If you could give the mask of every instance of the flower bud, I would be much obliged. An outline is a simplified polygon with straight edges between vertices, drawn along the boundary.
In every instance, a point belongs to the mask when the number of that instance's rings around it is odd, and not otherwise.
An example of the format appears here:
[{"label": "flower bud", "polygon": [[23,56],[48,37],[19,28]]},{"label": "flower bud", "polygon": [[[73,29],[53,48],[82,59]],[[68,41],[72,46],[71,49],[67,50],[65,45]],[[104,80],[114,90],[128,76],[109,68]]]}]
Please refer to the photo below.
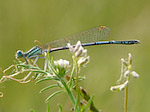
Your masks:
[{"label": "flower bud", "polygon": [[126,88],[129,82],[128,79],[126,82],[120,85],[114,86],[113,86],[109,89],[112,91],[120,91]]},{"label": "flower bud", "polygon": [[84,50],[82,46],[80,46],[78,50],[75,52],[75,56],[78,57],[80,57],[83,52],[83,50]]},{"label": "flower bud", "polygon": [[126,66],[130,65],[122,58],[121,57],[121,62]]},{"label": "flower bud", "polygon": [[87,56],[87,49],[84,49],[81,55],[82,57]]},{"label": "flower bud", "polygon": [[119,90],[120,85],[116,85],[118,86],[111,86],[110,90],[113,91]]},{"label": "flower bud", "polygon": [[83,65],[84,66],[89,62],[90,58],[88,55],[87,57],[83,57],[79,58],[78,63],[77,61],[78,65],[82,66]]},{"label": "flower bud", "polygon": [[134,78],[138,78],[139,77],[139,73],[138,75],[135,71],[132,71],[131,74],[132,74]]},{"label": "flower bud", "polygon": [[77,44],[76,44],[73,52],[77,52],[75,51],[79,50],[80,46],[81,48],[81,43],[82,42],[78,41]]},{"label": "flower bud", "polygon": [[119,91],[120,89],[120,91],[125,89],[127,86],[129,82],[128,79],[124,84],[120,85]]},{"label": "flower bud", "polygon": [[128,69],[127,71],[125,71],[124,75],[125,77],[129,76],[130,72]]}]

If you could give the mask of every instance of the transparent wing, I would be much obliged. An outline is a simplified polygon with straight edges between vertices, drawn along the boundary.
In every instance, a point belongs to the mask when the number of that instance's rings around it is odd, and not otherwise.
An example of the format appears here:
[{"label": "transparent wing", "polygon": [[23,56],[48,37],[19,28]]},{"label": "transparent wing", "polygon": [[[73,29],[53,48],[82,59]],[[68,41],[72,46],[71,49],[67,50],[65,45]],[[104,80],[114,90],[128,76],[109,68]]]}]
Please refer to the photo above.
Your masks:
[{"label": "transparent wing", "polygon": [[43,45],[43,48],[46,49],[49,47],[52,48],[62,47],[67,46],[67,43],[70,43],[72,45],[76,44],[76,42],[80,40],[82,44],[85,43],[83,44],[87,43],[96,42],[101,40],[107,37],[108,37],[111,32],[111,29],[109,27],[103,26],[97,26],[99,27],[95,27],[85,31],[77,33],[73,35],[69,36],[66,38],[61,39],[53,41],[50,42]]}]

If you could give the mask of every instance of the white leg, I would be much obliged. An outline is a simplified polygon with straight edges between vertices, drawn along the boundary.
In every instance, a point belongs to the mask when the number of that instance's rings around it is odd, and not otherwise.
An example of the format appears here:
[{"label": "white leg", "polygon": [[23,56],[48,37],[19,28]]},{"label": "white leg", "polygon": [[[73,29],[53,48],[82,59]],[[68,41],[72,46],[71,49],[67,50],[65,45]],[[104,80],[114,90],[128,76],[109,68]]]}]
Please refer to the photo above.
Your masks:
[{"label": "white leg", "polygon": [[45,57],[45,59],[44,70],[45,72],[47,68],[47,61]]},{"label": "white leg", "polygon": [[37,55],[33,63],[34,66],[39,58],[39,56]]}]

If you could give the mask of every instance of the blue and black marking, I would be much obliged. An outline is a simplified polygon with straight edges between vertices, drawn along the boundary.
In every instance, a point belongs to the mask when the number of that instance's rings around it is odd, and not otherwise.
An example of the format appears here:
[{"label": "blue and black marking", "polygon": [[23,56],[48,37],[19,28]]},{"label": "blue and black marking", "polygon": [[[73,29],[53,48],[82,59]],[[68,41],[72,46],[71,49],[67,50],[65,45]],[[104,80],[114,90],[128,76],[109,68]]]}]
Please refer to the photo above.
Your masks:
[{"label": "blue and black marking", "polygon": [[[26,58],[30,59],[33,58],[37,57],[38,56],[43,54],[43,52],[47,52],[51,53],[52,52],[62,50],[69,49],[68,46],[53,48],[49,49],[49,50],[48,52],[48,49],[46,49],[43,51],[41,47],[37,46],[35,46],[28,51],[24,53],[20,50],[17,51],[16,57],[19,58],[24,57],[24,58],[26,62],[27,63],[28,63]],[[82,44],[83,47],[88,46],[98,45],[113,44],[118,44],[129,45],[141,43],[137,40],[130,40],[128,41],[102,41],[98,42],[88,43]],[[75,46],[74,44],[73,47]]]},{"label": "blue and black marking", "polygon": [[[126,41],[102,41],[98,42],[88,43],[82,44],[83,47],[96,45],[100,45],[111,44],[119,44],[126,45],[139,44],[140,43],[139,40],[130,40]],[[49,49],[49,53],[56,51],[58,51],[68,49],[68,47],[66,46],[62,47],[61,47]],[[44,50],[44,52],[47,52],[47,50]],[[75,46],[74,44],[73,46]]]},{"label": "blue and black marking", "polygon": [[34,46],[34,47],[30,49],[30,50],[25,53],[25,57],[30,58],[34,57],[35,56],[42,55],[43,53],[42,48],[38,46]]},{"label": "blue and black marking", "polygon": [[25,53],[20,50],[18,50],[16,54],[16,58],[19,58],[24,57],[25,60],[28,65],[28,62],[26,58],[30,59],[31,58],[35,58],[35,57],[43,54],[43,52],[42,48],[38,46],[34,46],[34,47],[29,50],[30,51],[25,52]]}]

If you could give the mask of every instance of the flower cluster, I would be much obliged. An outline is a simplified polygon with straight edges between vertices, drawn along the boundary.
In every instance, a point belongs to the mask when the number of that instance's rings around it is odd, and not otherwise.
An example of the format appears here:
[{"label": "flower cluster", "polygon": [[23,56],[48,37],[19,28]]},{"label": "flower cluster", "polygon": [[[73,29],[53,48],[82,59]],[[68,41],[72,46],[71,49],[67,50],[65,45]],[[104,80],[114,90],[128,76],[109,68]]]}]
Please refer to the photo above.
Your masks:
[{"label": "flower cluster", "polygon": [[64,77],[65,76],[67,72],[67,68],[69,67],[69,61],[61,59],[60,59],[56,61],[53,61],[54,67],[57,72],[58,75],[62,77]]},{"label": "flower cluster", "polygon": [[129,52],[128,56],[128,60],[126,62],[126,60],[122,58],[121,61],[122,65],[121,70],[121,74],[120,79],[116,82],[120,82],[119,83],[124,79],[125,80],[124,83],[119,85],[113,86],[109,89],[112,91],[119,90],[120,91],[126,88],[127,87],[130,80],[130,76],[133,76],[134,78],[138,78],[139,76],[136,72],[131,70],[132,64],[132,56]]},{"label": "flower cluster", "polygon": [[126,71],[124,73],[124,77],[128,77],[130,75],[134,77],[134,78],[138,78],[139,76],[135,71],[131,71],[132,60],[132,56],[130,52],[128,55],[128,61],[124,61],[126,60],[122,58],[121,61],[126,68],[124,71]]},{"label": "flower cluster", "polygon": [[73,59],[74,57],[77,61],[77,64],[80,66],[84,66],[89,62],[90,58],[91,57],[87,56],[87,49],[84,49],[82,46],[80,41],[79,40],[75,46],[71,46],[69,42],[68,45],[70,51],[73,55]]},{"label": "flower cluster", "polygon": [[69,61],[61,59],[60,59],[56,61],[54,61],[54,65],[60,68],[62,68],[67,69],[65,68],[69,67]]}]

